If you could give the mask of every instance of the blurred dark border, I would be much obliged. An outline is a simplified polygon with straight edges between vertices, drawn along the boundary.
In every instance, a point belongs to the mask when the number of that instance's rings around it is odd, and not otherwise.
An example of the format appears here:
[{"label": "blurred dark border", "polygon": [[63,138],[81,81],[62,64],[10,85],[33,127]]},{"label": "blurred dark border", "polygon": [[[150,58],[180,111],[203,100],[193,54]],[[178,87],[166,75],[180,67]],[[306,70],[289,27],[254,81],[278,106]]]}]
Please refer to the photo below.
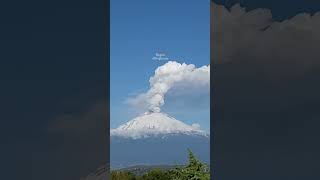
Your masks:
[{"label": "blurred dark border", "polygon": [[29,1],[19,0],[2,2],[0,8],[0,85],[0,159],[1,179],[16,179],[35,180],[39,179],[54,180],[68,180],[73,179],[78,180],[109,166],[109,103],[110,95],[109,80],[110,64],[109,60],[110,18],[110,0],[91,1],[81,0],[67,0],[47,1],[35,0]]},{"label": "blurred dark border", "polygon": [[106,86],[106,101],[107,107],[106,107],[108,110],[106,114],[107,119],[106,120],[106,128],[105,126],[107,137],[106,147],[107,153],[106,151],[106,155],[107,169],[109,174],[110,172],[110,0],[104,0],[105,2],[105,33],[106,31],[105,38],[105,50],[106,70],[106,75],[107,79]]}]

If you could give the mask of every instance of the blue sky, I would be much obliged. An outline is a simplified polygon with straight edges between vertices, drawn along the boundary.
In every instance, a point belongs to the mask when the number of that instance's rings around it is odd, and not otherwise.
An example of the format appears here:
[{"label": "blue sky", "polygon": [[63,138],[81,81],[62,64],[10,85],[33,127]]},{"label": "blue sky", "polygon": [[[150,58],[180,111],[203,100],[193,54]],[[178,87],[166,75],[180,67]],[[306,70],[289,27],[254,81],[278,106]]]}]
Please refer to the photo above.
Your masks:
[{"label": "blue sky", "polygon": [[[128,1],[111,0],[111,42],[110,40],[111,80],[110,84],[111,92],[110,108],[111,120],[111,127],[114,128],[136,116],[137,114],[131,110],[124,102],[129,96],[141,92],[145,92],[149,86],[148,80],[153,74],[155,69],[166,62],[158,62],[151,59],[157,51],[164,51],[170,59],[178,59],[178,62],[192,63],[198,66],[208,65],[210,61],[210,0],[205,0],[201,1],[195,0],[186,1],[176,0],[170,0],[152,1],[148,0]],[[210,121],[209,106],[209,98],[207,101],[199,100],[197,108],[195,103],[185,103],[178,98],[168,95],[166,102],[162,110],[172,116],[187,123],[198,122],[203,129],[209,130]],[[204,104],[199,108],[199,103]]]}]

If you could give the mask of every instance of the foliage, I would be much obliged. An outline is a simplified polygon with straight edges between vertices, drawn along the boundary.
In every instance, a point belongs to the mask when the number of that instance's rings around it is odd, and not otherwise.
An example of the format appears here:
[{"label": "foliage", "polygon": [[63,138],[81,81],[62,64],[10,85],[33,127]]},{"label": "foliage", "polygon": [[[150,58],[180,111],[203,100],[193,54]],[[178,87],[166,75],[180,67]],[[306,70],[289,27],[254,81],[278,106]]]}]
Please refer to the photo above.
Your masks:
[{"label": "foliage", "polygon": [[112,171],[111,174],[111,179],[114,180],[136,180],[136,178],[134,174],[130,172],[122,171]]},{"label": "foliage", "polygon": [[149,172],[139,177],[137,177],[130,172],[118,171],[112,171],[111,174],[111,179],[114,180],[210,180],[210,174],[208,166],[207,166],[196,158],[190,149],[189,151],[188,149],[189,155],[189,163],[185,166],[181,168],[176,168],[168,171],[164,171],[156,169],[152,170]]},{"label": "foliage", "polygon": [[151,171],[143,175],[142,177],[138,178],[138,180],[169,180],[170,178],[169,174],[168,173],[161,170],[151,170]]},{"label": "foliage", "polygon": [[187,150],[189,151],[189,164],[186,166],[182,168],[177,168],[173,170],[170,171],[170,179],[175,180],[210,180],[210,174],[207,166],[198,160],[194,155],[191,150]]}]

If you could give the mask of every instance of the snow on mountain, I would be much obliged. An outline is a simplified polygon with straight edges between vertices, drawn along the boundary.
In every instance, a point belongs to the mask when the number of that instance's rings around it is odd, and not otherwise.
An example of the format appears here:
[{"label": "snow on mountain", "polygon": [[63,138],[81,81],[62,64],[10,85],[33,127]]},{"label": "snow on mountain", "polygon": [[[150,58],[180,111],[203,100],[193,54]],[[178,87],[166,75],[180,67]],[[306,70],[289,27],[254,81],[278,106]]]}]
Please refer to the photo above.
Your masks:
[{"label": "snow on mountain", "polygon": [[135,139],[153,136],[171,134],[199,135],[202,136],[209,136],[205,131],[201,130],[198,124],[189,125],[182,122],[178,120],[163,113],[147,112],[142,115],[135,118],[126,123],[121,125],[115,129],[111,129],[110,135],[113,137],[131,138]]}]

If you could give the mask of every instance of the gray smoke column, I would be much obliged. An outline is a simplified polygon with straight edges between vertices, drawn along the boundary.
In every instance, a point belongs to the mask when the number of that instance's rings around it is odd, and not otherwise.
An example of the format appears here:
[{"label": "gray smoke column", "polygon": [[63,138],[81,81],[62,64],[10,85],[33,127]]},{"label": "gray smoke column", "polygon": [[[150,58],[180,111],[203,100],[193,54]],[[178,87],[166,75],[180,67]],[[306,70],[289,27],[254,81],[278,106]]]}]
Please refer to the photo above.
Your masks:
[{"label": "gray smoke column", "polygon": [[161,106],[163,106],[165,102],[165,96],[168,91],[175,86],[179,85],[183,85],[185,87],[195,87],[204,88],[210,86],[210,65],[197,68],[192,64],[187,64],[183,63],[181,64],[175,61],[170,61],[165,64],[159,67],[155,70],[155,74],[151,77],[149,81],[150,85],[150,89],[145,93],[143,93],[133,98],[128,98],[128,103],[135,106],[147,106],[148,110],[152,112],[161,112]]}]

